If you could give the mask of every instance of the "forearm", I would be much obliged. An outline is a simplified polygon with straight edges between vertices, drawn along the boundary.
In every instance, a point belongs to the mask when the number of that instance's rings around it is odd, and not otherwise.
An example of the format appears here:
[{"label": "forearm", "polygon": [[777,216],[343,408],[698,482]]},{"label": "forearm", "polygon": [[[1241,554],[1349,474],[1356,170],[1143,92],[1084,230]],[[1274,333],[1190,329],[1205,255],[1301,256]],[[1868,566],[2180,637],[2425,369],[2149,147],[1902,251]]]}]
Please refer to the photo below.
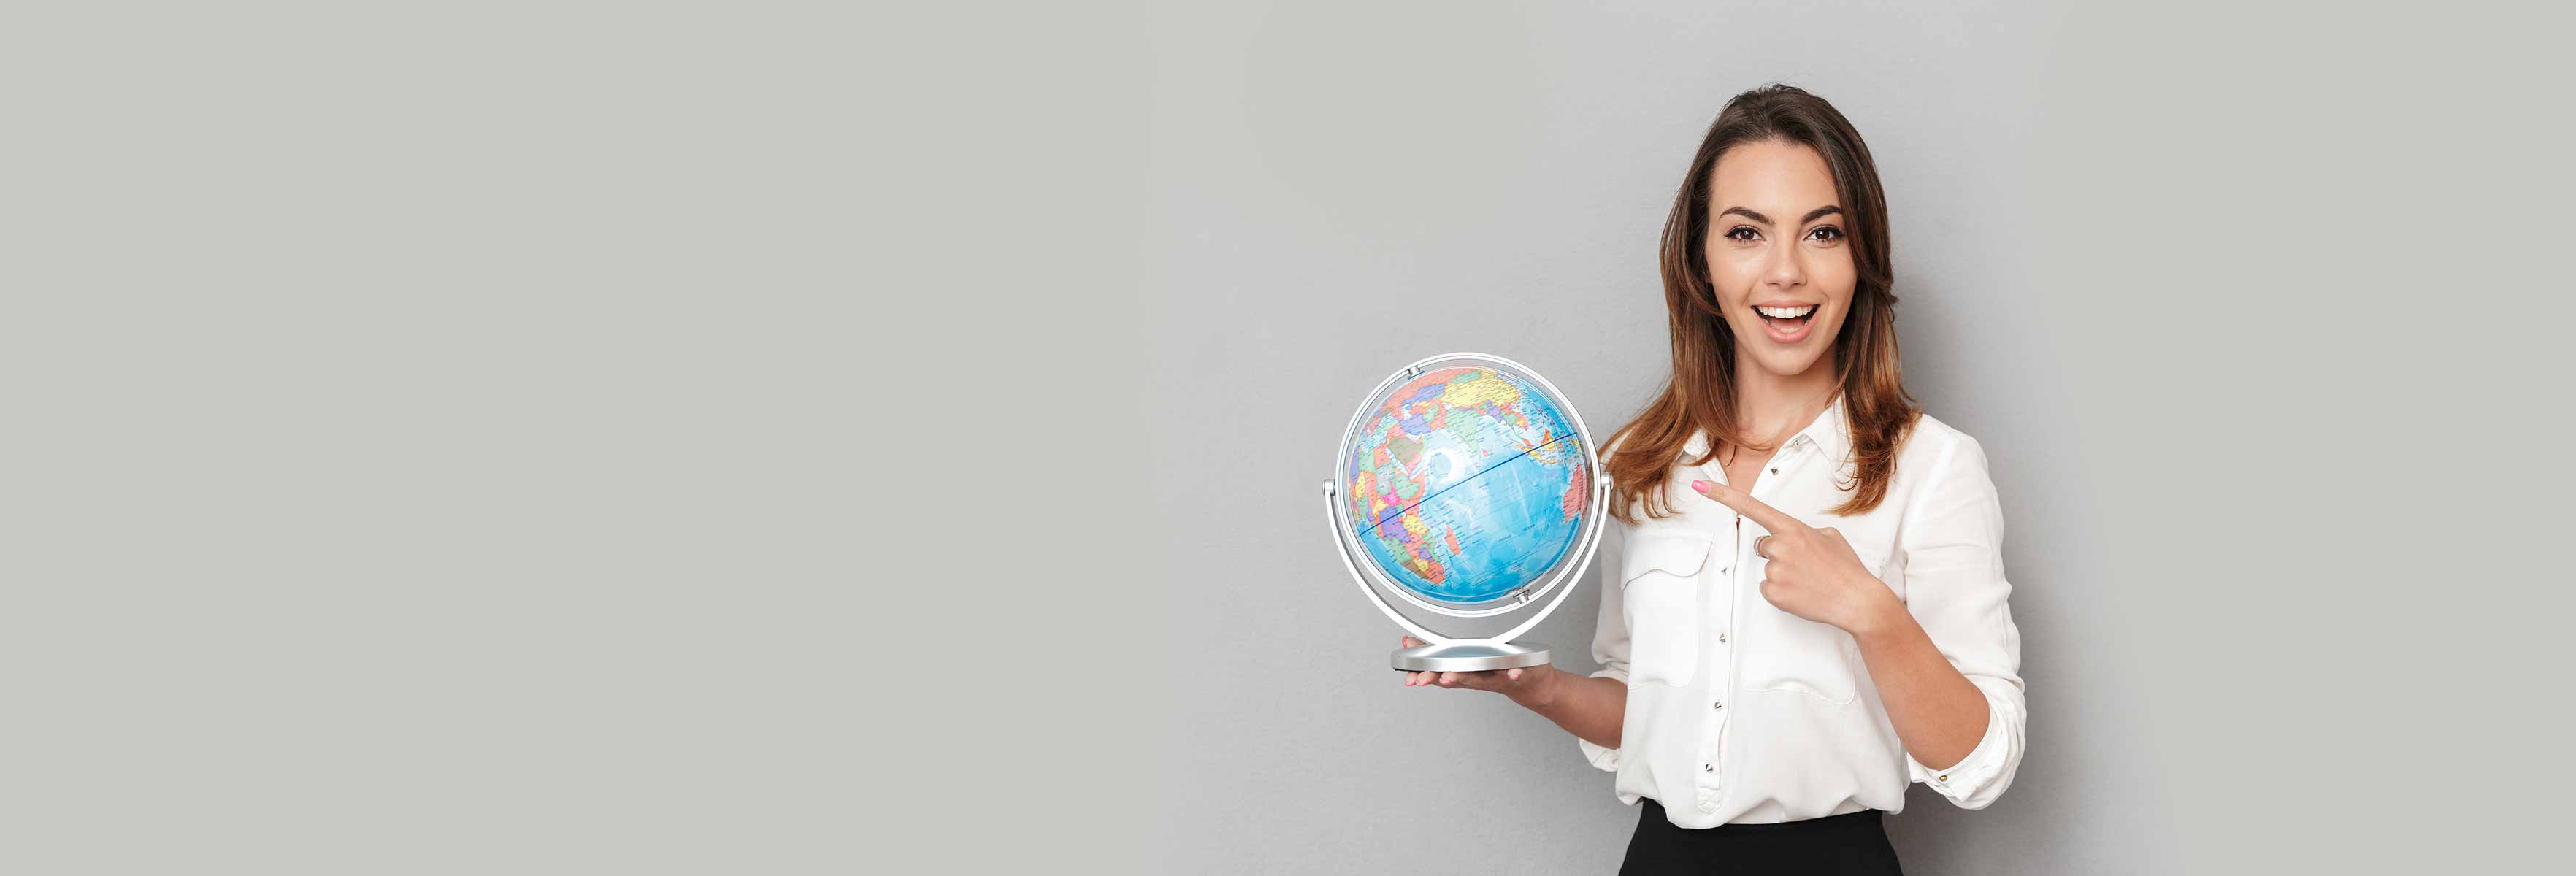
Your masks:
[{"label": "forearm", "polygon": [[1944,768],[1964,760],[1979,744],[1989,723],[1989,705],[1984,694],[1949,662],[1902,604],[1890,600],[1889,607],[1854,635],[1869,673],[1892,724],[1909,755],[1930,768]]},{"label": "forearm", "polygon": [[1541,669],[1550,674],[1543,684],[1533,686],[1532,694],[1512,697],[1516,702],[1551,721],[1581,739],[1606,748],[1618,748],[1621,740],[1628,686],[1617,678],[1584,676],[1547,665]]}]

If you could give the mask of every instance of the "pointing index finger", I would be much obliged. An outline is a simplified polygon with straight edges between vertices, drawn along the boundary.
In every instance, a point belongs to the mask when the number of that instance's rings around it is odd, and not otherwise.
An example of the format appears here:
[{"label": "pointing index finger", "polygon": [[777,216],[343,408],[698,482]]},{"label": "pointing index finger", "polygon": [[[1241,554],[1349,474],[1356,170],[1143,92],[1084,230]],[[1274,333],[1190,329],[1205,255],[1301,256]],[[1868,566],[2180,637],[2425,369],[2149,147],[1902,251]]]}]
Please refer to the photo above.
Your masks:
[{"label": "pointing index finger", "polygon": [[1766,530],[1773,533],[1785,533],[1805,530],[1809,528],[1794,518],[1726,484],[1702,480],[1693,480],[1693,486],[1704,495],[1752,519]]}]

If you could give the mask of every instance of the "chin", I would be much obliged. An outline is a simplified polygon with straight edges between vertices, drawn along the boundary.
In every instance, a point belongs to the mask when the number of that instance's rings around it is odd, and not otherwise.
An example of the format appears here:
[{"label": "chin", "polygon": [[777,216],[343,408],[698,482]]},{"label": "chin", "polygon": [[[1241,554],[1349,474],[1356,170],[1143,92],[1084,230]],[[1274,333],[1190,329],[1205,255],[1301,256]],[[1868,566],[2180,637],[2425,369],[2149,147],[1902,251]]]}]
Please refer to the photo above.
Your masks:
[{"label": "chin", "polygon": [[1791,377],[1806,373],[1823,360],[1823,348],[1820,344],[1815,349],[1765,350],[1754,351],[1751,357],[1756,365],[1766,371],[1782,377]]}]

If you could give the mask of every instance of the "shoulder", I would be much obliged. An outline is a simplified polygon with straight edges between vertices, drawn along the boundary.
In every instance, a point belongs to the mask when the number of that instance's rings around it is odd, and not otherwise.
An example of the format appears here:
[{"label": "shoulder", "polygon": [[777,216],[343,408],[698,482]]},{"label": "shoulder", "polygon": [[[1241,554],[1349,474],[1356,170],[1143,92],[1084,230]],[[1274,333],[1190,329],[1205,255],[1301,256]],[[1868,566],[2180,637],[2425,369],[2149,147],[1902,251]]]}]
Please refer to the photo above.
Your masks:
[{"label": "shoulder", "polygon": [[1914,478],[1937,477],[1943,472],[1969,467],[1981,472],[1986,468],[1986,458],[1981,444],[1968,434],[1926,413],[1920,413],[1899,455],[1897,468],[1900,475]]}]

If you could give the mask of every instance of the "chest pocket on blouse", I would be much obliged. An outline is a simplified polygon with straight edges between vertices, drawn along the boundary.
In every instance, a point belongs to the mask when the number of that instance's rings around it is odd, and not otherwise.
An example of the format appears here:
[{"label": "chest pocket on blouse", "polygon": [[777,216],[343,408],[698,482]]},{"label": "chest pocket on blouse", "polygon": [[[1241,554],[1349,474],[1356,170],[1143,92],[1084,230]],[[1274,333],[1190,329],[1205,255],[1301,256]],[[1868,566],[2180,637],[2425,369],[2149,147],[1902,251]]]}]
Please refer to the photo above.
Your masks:
[{"label": "chest pocket on blouse", "polygon": [[[1737,655],[1742,682],[1752,690],[1803,693],[1838,705],[1851,703],[1855,698],[1862,664],[1856,641],[1846,632],[1828,624],[1807,620],[1783,611],[1760,596],[1758,585],[1764,561],[1756,557],[1751,576],[1741,582],[1745,596]],[[1864,550],[1864,564],[1875,577],[1884,563],[1871,560]]]},{"label": "chest pocket on blouse", "polygon": [[1622,608],[1630,639],[1629,683],[1655,682],[1676,686],[1690,684],[1699,661],[1700,573],[1711,551],[1712,534],[1682,528],[1640,528],[1629,533],[1622,555]]}]

